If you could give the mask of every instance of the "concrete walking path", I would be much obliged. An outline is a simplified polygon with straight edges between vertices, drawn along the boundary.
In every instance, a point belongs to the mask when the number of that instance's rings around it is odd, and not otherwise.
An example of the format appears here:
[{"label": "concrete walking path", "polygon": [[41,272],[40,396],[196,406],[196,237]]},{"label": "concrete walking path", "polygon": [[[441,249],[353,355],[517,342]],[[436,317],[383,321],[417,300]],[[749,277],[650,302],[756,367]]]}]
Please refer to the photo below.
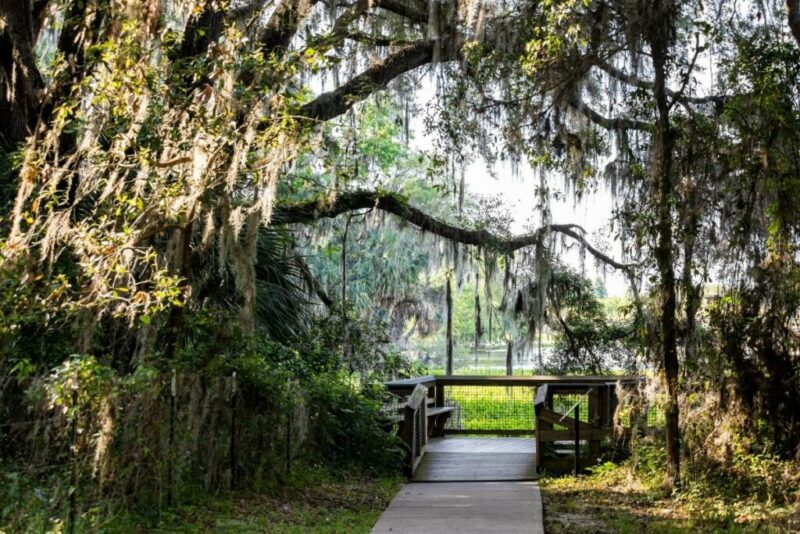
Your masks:
[{"label": "concrete walking path", "polygon": [[391,503],[372,530],[372,534],[410,534],[415,533],[438,534],[482,533],[489,534],[544,534],[541,496],[538,485],[533,481],[505,482],[413,482],[405,485]]}]

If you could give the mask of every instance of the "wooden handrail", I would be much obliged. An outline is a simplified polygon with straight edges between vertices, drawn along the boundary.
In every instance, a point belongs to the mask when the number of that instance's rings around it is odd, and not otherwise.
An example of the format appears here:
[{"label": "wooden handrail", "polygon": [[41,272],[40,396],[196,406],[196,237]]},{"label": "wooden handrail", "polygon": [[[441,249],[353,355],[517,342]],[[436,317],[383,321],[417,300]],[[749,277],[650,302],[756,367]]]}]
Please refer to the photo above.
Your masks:
[{"label": "wooden handrail", "polygon": [[438,375],[433,377],[436,384],[448,385],[473,386],[539,386],[568,387],[572,386],[582,388],[589,386],[608,383],[615,384],[619,382],[626,384],[633,384],[641,381],[643,377],[635,376],[562,376],[540,375],[516,376],[484,376],[452,375]]},{"label": "wooden handrail", "polygon": [[425,400],[427,395],[427,388],[420,384],[417,384],[412,393],[409,397],[405,407],[406,409],[417,410],[420,406]]},{"label": "wooden handrail", "polygon": [[435,376],[429,375],[425,375],[425,376],[396,380],[384,383],[388,389],[413,389],[417,384],[426,385],[433,385],[437,380]]},{"label": "wooden handrail", "polygon": [[537,415],[541,409],[545,407],[548,394],[549,390],[549,386],[546,384],[537,389],[534,401],[534,408]]}]

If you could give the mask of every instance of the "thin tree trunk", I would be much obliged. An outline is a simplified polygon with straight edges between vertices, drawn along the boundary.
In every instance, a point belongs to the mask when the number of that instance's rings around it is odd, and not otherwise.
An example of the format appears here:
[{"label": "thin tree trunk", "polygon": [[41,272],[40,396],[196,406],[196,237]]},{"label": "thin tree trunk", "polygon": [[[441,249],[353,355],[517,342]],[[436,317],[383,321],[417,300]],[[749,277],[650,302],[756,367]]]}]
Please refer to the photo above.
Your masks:
[{"label": "thin tree trunk", "polygon": [[346,220],[342,243],[341,264],[341,276],[342,284],[341,288],[342,304],[343,342],[342,349],[342,357],[346,362],[349,351],[349,328],[347,312],[347,268],[346,264],[347,260],[347,242],[350,224],[352,217],[352,211],[348,216]]},{"label": "thin tree trunk", "polygon": [[657,241],[655,252],[660,281],[659,285],[661,296],[660,335],[662,362],[668,394],[668,400],[665,415],[666,419],[667,487],[673,487],[680,481],[680,449],[678,393],[679,364],[677,353],[676,318],[676,302],[672,218],[672,196],[674,188],[672,166],[673,139],[671,130],[666,85],[666,66],[670,29],[671,5],[660,5],[662,24],[654,23],[648,32],[654,71],[654,94],[658,115],[655,129],[652,168],[652,178],[656,193],[657,221],[656,229]]},{"label": "thin tree trunk", "polygon": [[800,0],[786,0],[786,6],[788,23],[791,31],[799,47],[800,45]]},{"label": "thin tree trunk", "polygon": [[512,339],[507,341],[506,362],[506,376],[513,376],[513,343]]},{"label": "thin tree trunk", "polygon": [[487,342],[490,347],[492,343],[492,325],[493,305],[490,299],[488,302],[488,333]]},{"label": "thin tree trunk", "polygon": [[702,298],[702,290],[700,285],[695,286],[693,277],[694,273],[694,256],[698,225],[697,191],[693,188],[689,192],[685,201],[688,212],[685,216],[683,255],[684,259],[681,285],[684,296],[685,327],[683,334],[685,365],[693,365],[696,361],[697,346],[696,335],[697,314]]},{"label": "thin tree trunk", "polygon": [[452,327],[452,298],[451,273],[449,270],[446,279],[446,375],[453,375],[453,350]]},{"label": "thin tree trunk", "polygon": [[475,327],[474,346],[475,364],[477,367],[478,361],[478,348],[482,334],[481,315],[481,311],[479,291],[479,275],[476,273],[475,290]]},{"label": "thin tree trunk", "polygon": [[32,6],[27,0],[0,0],[0,68],[0,149],[5,152],[14,149],[32,132],[37,120],[44,88],[44,83],[37,67],[34,49],[39,25],[33,15]]}]

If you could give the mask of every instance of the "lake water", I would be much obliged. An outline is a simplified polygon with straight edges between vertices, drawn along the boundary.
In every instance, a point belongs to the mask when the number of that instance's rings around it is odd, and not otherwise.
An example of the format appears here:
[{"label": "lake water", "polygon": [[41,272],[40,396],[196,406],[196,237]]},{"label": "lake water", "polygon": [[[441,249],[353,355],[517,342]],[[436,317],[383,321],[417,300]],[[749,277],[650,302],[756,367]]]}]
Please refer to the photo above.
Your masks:
[{"label": "lake water", "polygon": [[[463,375],[470,374],[505,374],[506,368],[506,347],[479,348],[476,354],[472,348],[454,347],[454,373]],[[539,369],[539,352],[538,348],[522,351],[514,349],[513,358],[513,368],[514,374],[532,374]],[[445,368],[445,348],[428,350],[420,349],[408,351],[411,356],[428,367],[435,374],[442,373]],[[541,361],[547,364],[548,360],[554,349],[550,347],[542,346],[541,351]]]}]

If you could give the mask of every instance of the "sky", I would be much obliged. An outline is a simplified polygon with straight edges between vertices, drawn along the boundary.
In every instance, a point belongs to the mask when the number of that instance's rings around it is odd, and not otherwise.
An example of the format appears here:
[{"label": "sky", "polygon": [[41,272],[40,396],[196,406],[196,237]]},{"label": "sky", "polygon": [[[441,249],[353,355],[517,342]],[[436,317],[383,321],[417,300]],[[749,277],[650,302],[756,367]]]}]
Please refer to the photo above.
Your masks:
[{"label": "sky", "polygon": [[[502,199],[502,204],[515,217],[511,229],[516,233],[523,233],[533,218],[534,227],[540,216],[535,207],[534,187],[538,180],[534,170],[527,165],[519,166],[516,177],[510,169],[495,168],[495,178],[489,173],[485,162],[479,161],[470,165],[466,170],[465,179],[469,192],[479,195],[492,196]],[[596,237],[607,233],[612,214],[613,200],[610,192],[601,186],[595,192],[588,194],[580,201],[575,201],[569,194],[562,200],[551,200],[552,221],[557,224],[570,223],[579,225],[586,230],[589,241],[596,245]],[[587,277],[593,280],[598,276],[604,280],[609,296],[624,296],[628,289],[627,280],[612,269],[605,269],[604,273],[596,269],[595,263],[588,254],[582,262],[577,247],[571,250],[562,252],[561,259],[570,266],[583,271]],[[607,240],[609,248],[598,247],[616,259],[622,259],[619,243]]]},{"label": "sky", "polygon": [[[502,208],[513,216],[512,232],[519,234],[536,228],[541,215],[536,209],[535,187],[539,182],[538,172],[525,162],[513,169],[509,163],[498,162],[489,167],[486,161],[476,154],[475,160],[465,168],[465,182],[468,194],[491,197],[500,199]],[[601,185],[594,192],[586,193],[581,201],[577,201],[570,195],[564,195],[562,200],[551,199],[552,222],[558,224],[570,223],[580,225],[587,233],[588,240],[595,246],[616,259],[622,259],[620,244],[607,237],[602,240],[607,243],[607,247],[598,246],[597,237],[607,236],[613,208],[612,194]],[[610,268],[602,270],[597,269],[594,261],[587,253],[585,261],[581,260],[578,246],[562,252],[560,256],[565,263],[582,272],[591,280],[600,277],[604,282],[609,296],[626,296],[629,287],[626,278]],[[412,115],[410,123],[410,145],[417,150],[429,150],[433,143],[435,134],[426,131],[424,124],[425,113]],[[431,109],[430,103],[435,97],[435,82],[431,76],[421,79],[421,86],[416,95],[416,104],[422,109]]]}]

